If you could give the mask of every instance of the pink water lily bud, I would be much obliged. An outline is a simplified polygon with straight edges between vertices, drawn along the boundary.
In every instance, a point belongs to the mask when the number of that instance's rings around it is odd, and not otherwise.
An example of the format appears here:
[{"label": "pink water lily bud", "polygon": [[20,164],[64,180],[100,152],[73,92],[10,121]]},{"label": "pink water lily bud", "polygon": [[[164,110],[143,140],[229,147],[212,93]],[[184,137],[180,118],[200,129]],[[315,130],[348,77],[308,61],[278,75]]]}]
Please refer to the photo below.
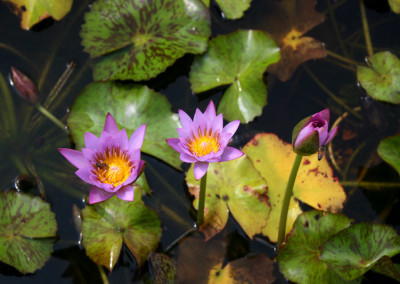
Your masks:
[{"label": "pink water lily bud", "polygon": [[241,151],[232,147],[228,147],[227,144],[236,131],[240,124],[240,120],[232,121],[223,128],[223,118],[222,114],[216,115],[215,106],[211,100],[204,113],[197,108],[193,120],[183,111],[179,109],[179,114],[182,127],[177,129],[180,138],[173,138],[167,139],[167,143],[180,154],[180,158],[183,162],[194,163],[194,175],[197,181],[204,176],[208,169],[209,163],[228,161],[235,159],[243,155]]},{"label": "pink water lily bud", "polygon": [[11,83],[13,84],[20,95],[22,97],[26,100],[31,103],[36,104],[39,102],[38,93],[37,89],[34,83],[23,73],[17,69],[13,67],[11,67]]},{"label": "pink water lily bud", "polygon": [[328,131],[330,115],[329,109],[328,108],[317,113],[302,120],[297,124],[293,130],[292,135],[292,143],[294,151],[295,152],[302,155],[311,155],[317,153],[320,149],[328,144],[333,138],[336,134],[338,128],[336,127],[329,132]]}]

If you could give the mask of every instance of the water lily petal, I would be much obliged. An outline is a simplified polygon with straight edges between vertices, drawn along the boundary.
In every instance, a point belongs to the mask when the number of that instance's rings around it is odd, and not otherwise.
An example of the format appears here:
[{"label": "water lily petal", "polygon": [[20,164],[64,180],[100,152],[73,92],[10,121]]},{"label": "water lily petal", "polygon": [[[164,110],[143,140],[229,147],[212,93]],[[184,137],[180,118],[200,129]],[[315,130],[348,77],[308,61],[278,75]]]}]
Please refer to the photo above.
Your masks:
[{"label": "water lily petal", "polygon": [[189,155],[185,153],[181,153],[180,157],[181,161],[188,163],[192,163],[197,161],[198,160],[191,155]]},{"label": "water lily petal", "polygon": [[231,147],[226,147],[225,150],[221,156],[220,161],[221,162],[228,161],[241,157],[244,153],[241,151],[235,148]]},{"label": "water lily petal", "polygon": [[115,135],[114,136],[114,141],[115,141],[118,143],[114,145],[116,146],[119,146],[120,149],[127,149],[128,147],[128,139],[127,134],[125,129],[123,129],[120,131]]},{"label": "water lily petal", "polygon": [[142,146],[145,134],[146,126],[144,123],[143,125],[142,125],[134,131],[129,140],[129,149],[140,149]]},{"label": "water lily petal", "polygon": [[208,118],[211,122],[216,116],[216,112],[214,104],[212,100],[211,99],[204,113],[204,116]]},{"label": "water lily petal", "polygon": [[316,131],[318,131],[312,126],[313,125],[309,123],[300,131],[295,141],[294,146],[295,147],[299,147],[299,145],[309,137]]},{"label": "water lily petal", "polygon": [[223,128],[222,132],[227,133],[233,134],[230,136],[232,137],[233,135],[237,130],[240,124],[240,120],[237,120],[233,121],[229,123]]},{"label": "water lily petal", "polygon": [[100,202],[108,199],[115,195],[115,193],[111,193],[97,187],[92,187],[89,194],[89,204],[92,204]]},{"label": "water lily petal", "polygon": [[58,151],[73,165],[77,168],[81,168],[86,166],[87,162],[82,152],[76,150],[65,148],[59,148]]},{"label": "water lily petal", "polygon": [[328,134],[325,141],[324,141],[323,145],[326,145],[330,143],[333,138],[336,134],[338,130],[338,127],[337,126],[331,130]]},{"label": "water lily petal", "polygon": [[88,183],[93,184],[91,176],[91,174],[90,170],[86,167],[79,169],[75,172],[76,175],[84,181]]},{"label": "water lily petal", "polygon": [[115,134],[118,133],[119,130],[117,125],[114,119],[110,113],[108,113],[106,118],[104,127],[103,131],[107,132],[111,134]]},{"label": "water lily petal", "polygon": [[316,115],[320,115],[321,119],[326,121],[327,123],[328,124],[329,124],[330,116],[329,108],[327,108],[323,110],[316,114]]},{"label": "water lily petal", "polygon": [[131,185],[127,185],[123,187],[116,192],[116,196],[122,200],[129,201],[133,201],[134,199],[134,189]]},{"label": "water lily petal", "polygon": [[166,142],[174,149],[178,152],[180,153],[182,152],[182,148],[178,145],[180,142],[179,138],[168,138],[170,139],[166,139]]},{"label": "water lily petal", "polygon": [[182,110],[179,109],[178,112],[179,116],[182,126],[183,129],[188,129],[192,126],[191,125],[193,122],[189,115]]},{"label": "water lily petal", "polygon": [[203,113],[198,109],[196,109],[195,114],[193,120],[194,128],[197,129],[197,128],[200,124],[202,120],[203,116]]},{"label": "water lily petal", "polygon": [[98,148],[100,139],[95,135],[89,132],[85,132],[85,138],[84,136],[85,142],[85,147],[87,148],[96,149]]},{"label": "water lily petal", "polygon": [[194,165],[194,175],[196,180],[198,180],[202,178],[205,174],[207,171],[209,164],[208,162],[196,162]]},{"label": "water lily petal", "polygon": [[213,132],[221,132],[223,129],[223,118],[222,114],[220,114],[216,116],[211,125],[211,130],[212,128]]}]

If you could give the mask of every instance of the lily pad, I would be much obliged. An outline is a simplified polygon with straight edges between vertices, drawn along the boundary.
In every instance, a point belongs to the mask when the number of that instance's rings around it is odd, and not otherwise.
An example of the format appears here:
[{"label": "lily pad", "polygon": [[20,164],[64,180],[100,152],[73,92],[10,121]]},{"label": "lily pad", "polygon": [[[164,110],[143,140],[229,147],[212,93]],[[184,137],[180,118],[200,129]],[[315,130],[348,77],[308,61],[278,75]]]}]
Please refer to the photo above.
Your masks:
[{"label": "lily pad", "polygon": [[252,0],[215,0],[218,5],[222,11],[226,19],[232,19],[230,20],[238,19],[242,17],[244,12],[250,7],[250,4]]},{"label": "lily pad", "polygon": [[87,206],[82,210],[83,215],[82,230],[83,245],[89,258],[98,264],[107,267],[111,272],[119,257],[123,242],[124,242],[134,256],[139,267],[143,265],[148,255],[156,249],[161,236],[161,224],[156,213],[144,205],[141,196],[140,189],[135,188],[135,198],[133,202],[127,202],[115,197],[94,205]]},{"label": "lily pad", "polygon": [[[331,237],[340,231],[350,226],[351,220],[345,216],[340,214],[336,215],[328,212],[325,213],[314,210],[303,213],[296,221],[292,233],[288,236],[285,244],[278,253],[277,259],[281,272],[291,281],[298,283],[350,283],[344,280],[331,269],[328,264],[320,260],[321,248],[324,243]],[[359,281],[353,281],[352,283],[359,283]]]},{"label": "lily pad", "polygon": [[219,86],[230,85],[224,94],[219,104],[217,112],[224,114],[224,118],[231,121],[239,118],[241,122],[246,123],[254,119],[254,117],[261,115],[262,109],[267,103],[267,88],[263,81],[263,75],[266,69],[269,65],[278,61],[280,57],[279,48],[272,38],[265,32],[253,30],[239,30],[227,35],[220,35],[210,41],[208,51],[204,54],[196,57],[191,67],[190,76],[193,91],[197,93],[209,90]]},{"label": "lily pad", "polygon": [[388,0],[390,7],[394,13],[395,13],[399,14],[400,12],[400,0]]},{"label": "lily pad", "polygon": [[115,1],[99,0],[92,5],[92,10],[85,15],[85,24],[83,24],[81,34],[84,51],[88,52],[92,58],[99,58],[94,63],[94,80],[126,80],[130,79],[138,81],[154,78],[186,53],[201,53],[206,50],[208,38],[211,34],[209,11],[200,0],[119,0]]},{"label": "lily pad", "polygon": [[380,142],[377,150],[379,155],[384,161],[388,163],[396,169],[399,174],[400,174],[400,135],[395,135],[397,136],[388,137],[384,139]]},{"label": "lily pad", "polygon": [[152,281],[157,284],[160,283],[169,284],[167,283],[173,284],[175,283],[176,267],[176,263],[175,259],[171,258],[164,254],[160,253],[154,253],[149,257],[150,265],[150,269],[152,277]]},{"label": "lily pad", "polygon": [[400,61],[397,56],[388,51],[376,53],[367,59],[369,67],[362,66],[358,66],[357,71],[357,78],[361,85],[372,98],[378,100],[395,104],[400,104]]},{"label": "lily pad", "polygon": [[[262,228],[266,225],[266,220],[270,210],[270,206],[267,193],[268,188],[264,180],[253,167],[250,160],[246,157],[242,157],[231,161],[219,163],[210,163],[207,173],[207,178],[204,219],[203,223],[199,228],[205,235],[207,240],[224,229],[230,212],[246,233],[251,238],[256,234],[261,233]],[[195,196],[193,206],[197,209],[200,187],[200,180],[196,182],[193,172],[193,163],[186,176],[186,180],[190,193]]]},{"label": "lily pad", "polygon": [[133,131],[141,125],[146,123],[146,132],[142,149],[144,153],[155,156],[174,167],[178,169],[180,168],[179,154],[168,145],[165,141],[165,139],[176,136],[176,128],[181,128],[178,115],[170,111],[170,105],[166,98],[160,94],[150,89],[146,86],[116,82],[95,82],[90,84],[79,94],[72,107],[68,122],[71,131],[71,135],[78,149],[84,147],[84,133],[87,131],[99,136],[103,129],[106,116],[109,111],[112,114],[119,128],[125,128],[129,137]]},{"label": "lily pad", "polygon": [[327,53],[325,46],[323,43],[311,37],[303,36],[310,30],[321,23],[325,20],[324,14],[317,12],[315,8],[317,1],[313,0],[286,0],[278,1],[268,0],[268,4],[265,9],[265,14],[263,20],[265,24],[265,29],[276,41],[281,49],[281,58],[279,62],[268,67],[268,72],[277,75],[281,81],[286,81],[289,79],[300,64],[311,59],[316,59],[326,57]]},{"label": "lily pad", "polygon": [[400,252],[400,238],[394,229],[389,226],[381,224],[361,223],[352,226],[335,235],[324,244],[321,255],[320,260],[325,262],[338,274],[343,278],[349,280],[355,279],[361,276],[375,265],[382,257],[387,256],[392,257]]},{"label": "lily pad", "polygon": [[[271,241],[277,241],[277,235],[281,210],[281,206],[290,173],[296,154],[293,152],[292,145],[281,140],[274,134],[260,133],[255,136],[249,143],[244,146],[242,150],[251,160],[254,166],[267,182],[268,186],[268,195],[271,206],[271,212],[268,219],[267,226],[263,229],[262,233],[269,237]],[[335,176],[333,176],[333,172],[326,159],[318,160],[317,153],[315,155],[304,157],[300,166],[293,190],[293,196],[290,204],[287,225],[287,233],[291,228],[293,223],[301,212],[298,204],[295,198],[317,209],[332,212],[337,212],[342,209],[346,196],[342,187]]]},{"label": "lily pad", "polygon": [[5,4],[9,6],[11,11],[19,17],[21,18],[21,28],[27,30],[37,23],[49,17],[59,20],[63,18],[70,10],[72,6],[72,0],[65,0],[61,1],[57,0],[2,0]]},{"label": "lily pad", "polygon": [[57,225],[54,214],[50,210],[50,205],[38,197],[33,197],[29,195],[12,192],[5,193],[1,191],[0,196],[0,261],[12,266],[24,274],[28,273],[32,273],[41,268],[48,260],[53,250],[54,237],[56,236]]}]

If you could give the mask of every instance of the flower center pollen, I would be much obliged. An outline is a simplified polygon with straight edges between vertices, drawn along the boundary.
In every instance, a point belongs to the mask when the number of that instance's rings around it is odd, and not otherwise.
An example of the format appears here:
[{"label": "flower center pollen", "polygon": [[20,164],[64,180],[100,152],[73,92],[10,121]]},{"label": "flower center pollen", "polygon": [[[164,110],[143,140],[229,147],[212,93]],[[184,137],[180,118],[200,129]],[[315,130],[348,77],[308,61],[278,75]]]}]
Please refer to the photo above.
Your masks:
[{"label": "flower center pollen", "polygon": [[212,130],[208,130],[208,132],[205,128],[203,132],[202,133],[201,129],[198,129],[198,134],[194,134],[192,138],[188,138],[187,142],[187,146],[190,152],[198,157],[202,157],[209,154],[209,153],[213,152],[215,153],[219,151],[220,147],[219,138],[219,134],[212,133]]}]

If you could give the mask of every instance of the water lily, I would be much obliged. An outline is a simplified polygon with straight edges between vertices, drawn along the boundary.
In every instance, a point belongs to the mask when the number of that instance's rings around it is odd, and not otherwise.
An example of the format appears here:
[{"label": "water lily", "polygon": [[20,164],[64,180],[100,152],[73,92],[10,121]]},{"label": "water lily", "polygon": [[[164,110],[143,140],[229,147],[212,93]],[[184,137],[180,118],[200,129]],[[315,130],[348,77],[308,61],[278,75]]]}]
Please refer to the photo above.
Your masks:
[{"label": "water lily", "polygon": [[236,131],[240,124],[240,120],[232,121],[223,128],[223,118],[222,114],[216,115],[215,106],[211,100],[204,113],[197,108],[193,120],[183,111],[179,109],[179,115],[182,127],[177,129],[179,138],[173,138],[167,139],[168,144],[174,149],[180,153],[180,159],[184,162],[191,163],[195,163],[194,168],[194,175],[197,181],[204,176],[207,171],[209,163],[214,162],[222,162],[235,159],[243,155],[241,151],[232,147],[227,146],[230,139]]},{"label": "water lily", "polygon": [[330,113],[328,108],[304,119],[298,123],[295,127],[293,131],[292,137],[292,141],[293,147],[295,152],[302,155],[310,155],[318,152],[318,150],[327,145],[333,138],[336,134],[338,128],[336,127],[329,132],[328,131],[330,117]]},{"label": "water lily", "polygon": [[125,129],[119,130],[114,119],[110,113],[108,113],[105,122],[104,128],[99,138],[90,132],[85,132],[85,144],[86,148],[82,148],[82,152],[76,150],[64,148],[58,149],[63,156],[72,164],[78,168],[76,175],[86,182],[92,185],[89,195],[89,203],[91,204],[100,202],[106,200],[115,195],[122,200],[133,201],[134,197],[134,190],[132,184],[140,175],[144,168],[145,161],[139,159],[141,154],[140,149],[143,143],[146,126],[143,124],[132,134],[129,140]]}]

